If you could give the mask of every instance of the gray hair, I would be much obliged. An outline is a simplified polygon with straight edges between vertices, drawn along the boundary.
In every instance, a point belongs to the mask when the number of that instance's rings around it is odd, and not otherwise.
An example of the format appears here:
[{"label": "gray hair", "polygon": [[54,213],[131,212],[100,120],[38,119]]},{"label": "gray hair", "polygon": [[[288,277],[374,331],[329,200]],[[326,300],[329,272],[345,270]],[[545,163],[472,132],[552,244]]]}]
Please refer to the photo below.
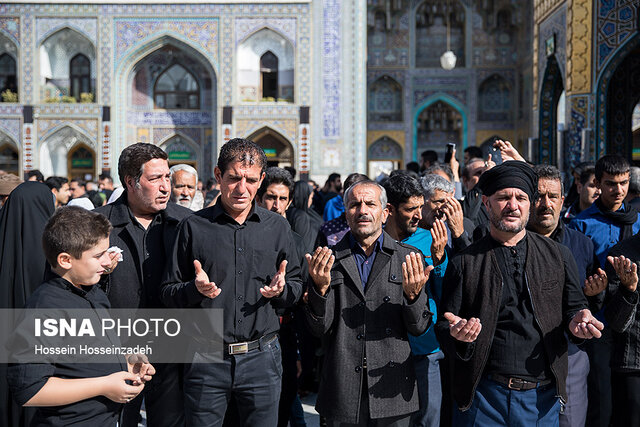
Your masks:
[{"label": "gray hair", "polygon": [[363,181],[359,181],[353,184],[344,192],[343,198],[345,209],[348,205],[348,201],[354,189],[359,186],[364,185],[376,187],[380,190],[380,202],[383,209],[387,206],[387,196],[385,188],[376,182],[369,180],[365,180]]},{"label": "gray hair", "polygon": [[630,168],[630,180],[628,192],[631,194],[640,194],[640,167],[633,166],[631,167]]},{"label": "gray hair", "polygon": [[454,184],[440,175],[430,174],[422,177],[420,181],[423,188],[425,200],[429,200],[434,196],[436,189],[447,193],[454,193],[455,189]]},{"label": "gray hair", "polygon": [[191,166],[187,164],[178,164],[171,167],[170,170],[172,182],[173,182],[173,175],[179,171],[184,171],[195,176],[196,180],[196,184],[198,181],[198,174],[196,169]]}]

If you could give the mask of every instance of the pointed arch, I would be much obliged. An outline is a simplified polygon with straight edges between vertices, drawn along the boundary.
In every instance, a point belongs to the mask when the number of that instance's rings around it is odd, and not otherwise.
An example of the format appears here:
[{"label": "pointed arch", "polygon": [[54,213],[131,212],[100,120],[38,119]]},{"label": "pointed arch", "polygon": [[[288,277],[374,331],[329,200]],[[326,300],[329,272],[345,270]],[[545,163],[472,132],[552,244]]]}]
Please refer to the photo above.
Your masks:
[{"label": "pointed arch", "polygon": [[461,152],[468,146],[468,110],[460,101],[445,93],[437,93],[424,100],[415,110],[413,121],[413,152],[412,157],[413,161],[417,161],[417,148],[418,126],[418,120],[421,113],[430,106],[440,101],[446,104],[459,113],[462,119],[462,149],[458,151]]},{"label": "pointed arch", "polygon": [[[120,153],[131,141],[131,137],[135,138],[136,126],[151,127],[154,123],[142,124],[137,122],[143,113],[154,117],[158,115],[162,116],[162,124],[189,125],[180,117],[193,115],[198,123],[210,123],[213,127],[217,122],[217,73],[218,65],[209,54],[200,47],[178,35],[164,31],[155,34],[135,45],[135,48],[128,50],[124,57],[116,66],[115,79],[115,118],[114,135],[112,141],[111,153]],[[202,67],[208,81],[199,81],[201,91],[207,91],[206,97],[201,96],[200,101],[201,107],[199,111],[170,112],[154,111],[152,103],[148,108],[132,108],[131,100],[129,94],[134,81],[136,68],[148,58],[159,50],[168,46],[176,49],[196,62]],[[217,132],[212,132],[204,142],[205,146],[198,150],[198,161],[202,166],[202,175],[212,175],[211,165],[215,165],[215,153],[217,153]],[[118,173],[112,169],[112,176],[116,179]],[[209,158],[204,159],[204,153],[212,153]],[[113,157],[112,162],[117,161]]]},{"label": "pointed arch", "polygon": [[396,81],[393,77],[385,74],[376,79],[369,87],[368,100],[369,121],[376,122],[374,121],[393,122],[402,121],[403,117],[403,89],[401,84]]},{"label": "pointed arch", "polygon": [[0,169],[20,176],[20,172],[21,168],[20,163],[20,153],[19,146],[15,140],[8,134],[1,129],[0,130]]},{"label": "pointed arch", "polygon": [[494,73],[481,82],[478,88],[478,121],[513,121],[513,96],[512,85],[508,80],[498,73]]},{"label": "pointed arch", "polygon": [[279,131],[269,126],[264,126],[250,133],[247,139],[251,140],[262,147],[266,154],[268,162],[273,165],[286,164],[295,165],[295,156],[293,144]]},{"label": "pointed arch", "polygon": [[539,126],[538,147],[539,153],[538,162],[548,164],[557,164],[556,154],[559,141],[557,141],[557,106],[564,89],[563,77],[555,56],[551,56],[548,60],[543,79],[540,96],[539,117]]},{"label": "pointed arch", "polygon": [[96,141],[83,130],[74,124],[69,122],[65,122],[49,130],[39,138],[38,149],[40,163],[39,168],[44,176],[69,176],[71,171],[69,158],[70,159],[71,153],[75,152],[74,147],[79,146],[86,146],[94,155],[91,175],[95,175],[97,168],[97,164],[95,155],[98,151]]}]

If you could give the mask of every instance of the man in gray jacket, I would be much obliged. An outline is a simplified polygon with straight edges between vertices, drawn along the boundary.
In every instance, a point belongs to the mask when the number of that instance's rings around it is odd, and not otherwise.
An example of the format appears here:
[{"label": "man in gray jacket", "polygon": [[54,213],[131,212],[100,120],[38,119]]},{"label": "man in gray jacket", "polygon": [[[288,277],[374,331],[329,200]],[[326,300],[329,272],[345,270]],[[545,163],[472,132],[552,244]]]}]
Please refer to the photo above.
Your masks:
[{"label": "man in gray jacket", "polygon": [[306,255],[313,284],[309,291],[309,302],[306,311],[312,330],[325,339],[326,354],[316,408],[330,426],[408,426],[411,413],[419,409],[414,368],[407,334],[422,335],[430,324],[432,314],[427,308],[427,296],[423,288],[433,267],[425,267],[422,254],[410,246],[397,242],[381,229],[388,215],[386,193],[383,187],[372,181],[362,181],[349,188],[344,197],[347,223],[351,229],[332,251],[325,247]]}]

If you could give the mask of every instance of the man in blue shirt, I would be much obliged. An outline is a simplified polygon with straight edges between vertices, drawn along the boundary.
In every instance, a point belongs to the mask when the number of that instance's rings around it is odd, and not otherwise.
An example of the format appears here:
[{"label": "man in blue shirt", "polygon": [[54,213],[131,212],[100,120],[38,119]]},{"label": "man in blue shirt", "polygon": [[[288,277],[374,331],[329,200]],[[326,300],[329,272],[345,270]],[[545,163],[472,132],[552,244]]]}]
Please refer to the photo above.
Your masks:
[{"label": "man in blue shirt", "polygon": [[[447,230],[443,221],[439,219],[434,221],[430,232],[417,226],[421,219],[424,202],[423,189],[420,183],[408,174],[398,173],[391,176],[384,185],[388,198],[389,215],[384,229],[390,236],[397,240],[415,247],[422,252],[428,265],[434,265],[434,269],[430,276],[431,280],[427,284],[429,311],[435,314],[442,291],[442,280],[448,263],[445,248],[447,241]],[[420,410],[412,415],[411,426],[438,426],[440,422],[440,411],[442,396],[439,361],[444,357],[437,340],[432,324],[421,336],[408,335],[413,357],[418,387]]]},{"label": "man in blue shirt", "polygon": [[[617,155],[606,155],[598,160],[595,167],[595,182],[601,192],[600,197],[589,207],[581,212],[570,222],[569,227],[581,232],[591,239],[595,248],[595,253],[601,266],[606,266],[606,258],[610,249],[618,242],[632,236],[640,231],[640,217],[637,211],[623,202],[628,192],[630,165],[626,159]],[[589,395],[596,397],[589,400],[589,406],[587,416],[587,424],[595,426],[608,426],[611,418],[611,397],[610,362],[612,346],[611,331],[606,328],[601,339],[588,343],[587,348],[590,358],[591,370],[589,376]],[[602,312],[595,316],[603,320]]]}]

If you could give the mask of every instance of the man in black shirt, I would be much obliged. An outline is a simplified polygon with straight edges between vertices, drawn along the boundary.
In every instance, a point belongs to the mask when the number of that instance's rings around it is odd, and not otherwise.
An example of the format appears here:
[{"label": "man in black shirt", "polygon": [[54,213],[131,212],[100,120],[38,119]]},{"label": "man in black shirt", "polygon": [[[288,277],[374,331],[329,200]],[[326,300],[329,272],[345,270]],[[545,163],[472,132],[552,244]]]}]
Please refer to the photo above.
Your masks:
[{"label": "man in black shirt", "polygon": [[[104,276],[100,284],[107,294],[113,308],[163,308],[160,298],[160,286],[163,270],[177,233],[177,226],[180,220],[191,214],[190,210],[169,201],[171,190],[170,172],[166,153],[154,144],[136,143],[125,148],[119,157],[118,172],[125,189],[121,197],[113,203],[101,207],[95,210],[105,215],[113,226],[113,231],[110,236],[110,246],[116,246],[123,250],[122,260],[114,270]],[[138,425],[143,393],[149,426],[180,426],[184,424],[184,411],[182,403],[182,365],[156,364],[157,373],[153,384],[146,388],[140,396],[125,406],[122,424],[125,427]]]},{"label": "man in black shirt", "polygon": [[589,311],[579,283],[576,264],[568,249],[547,238],[526,231],[530,205],[535,199],[538,188],[537,176],[525,162],[509,161],[484,173],[478,184],[483,194],[482,198],[490,218],[490,233],[467,248],[451,260],[445,275],[440,314],[436,328],[441,346],[454,363],[454,396],[460,409],[454,415],[454,425],[557,425],[561,401],[566,401],[567,349],[565,331],[580,339],[599,338],[603,325]]},{"label": "man in black shirt", "polygon": [[[167,305],[188,308],[198,307],[224,309],[224,357],[222,363],[193,363],[185,372],[185,412],[188,425],[221,425],[229,398],[233,395],[238,405],[242,424],[250,426],[273,426],[277,424],[278,406],[282,375],[281,352],[277,334],[280,325],[276,309],[291,306],[301,295],[300,266],[290,226],[282,216],[257,206],[254,199],[264,177],[267,161],[263,150],[252,141],[235,138],[222,147],[214,173],[220,185],[220,197],[215,205],[198,212],[180,223],[178,237],[163,281],[162,298]],[[194,362],[211,360],[211,355],[205,351],[195,353]],[[211,338],[203,334],[196,341],[205,343]]]}]

